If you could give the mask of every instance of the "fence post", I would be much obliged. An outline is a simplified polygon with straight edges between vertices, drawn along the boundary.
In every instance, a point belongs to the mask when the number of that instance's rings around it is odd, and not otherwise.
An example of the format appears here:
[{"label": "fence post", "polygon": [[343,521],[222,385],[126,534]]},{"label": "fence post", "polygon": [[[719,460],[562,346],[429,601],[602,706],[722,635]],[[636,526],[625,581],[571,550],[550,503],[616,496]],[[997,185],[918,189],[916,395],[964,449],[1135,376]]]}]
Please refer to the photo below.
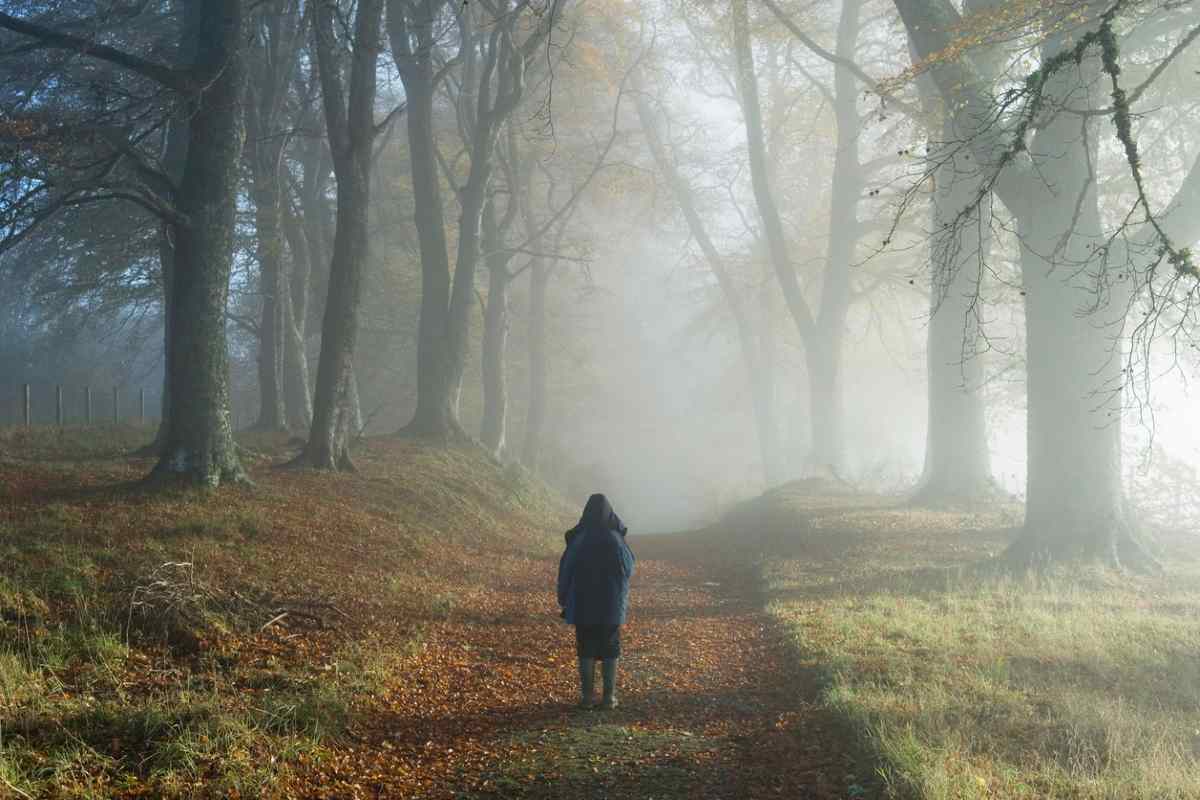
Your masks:
[{"label": "fence post", "polygon": [[144,426],[146,421],[145,389],[143,387],[139,389],[139,423]]},{"label": "fence post", "polygon": [[93,413],[92,394],[90,386],[84,386],[85,413],[86,425],[91,425],[93,421]]},{"label": "fence post", "polygon": [[119,410],[119,389],[115,385],[113,388],[113,421],[114,425],[118,425],[120,421]]},{"label": "fence post", "polygon": [[31,426],[31,387],[29,383],[25,383],[23,387],[23,414],[24,424],[27,429]]},{"label": "fence post", "polygon": [[63,387],[59,385],[56,385],[56,422],[58,427],[63,427],[64,421]]}]

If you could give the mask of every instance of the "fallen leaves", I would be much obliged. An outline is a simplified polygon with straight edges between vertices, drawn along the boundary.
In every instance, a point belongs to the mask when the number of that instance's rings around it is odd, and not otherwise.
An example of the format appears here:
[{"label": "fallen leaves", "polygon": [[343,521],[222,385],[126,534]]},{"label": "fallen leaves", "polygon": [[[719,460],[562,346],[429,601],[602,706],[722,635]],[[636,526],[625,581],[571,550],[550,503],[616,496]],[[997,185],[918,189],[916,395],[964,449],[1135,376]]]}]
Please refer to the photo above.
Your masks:
[{"label": "fallen leaves", "polygon": [[[146,743],[117,735],[103,747],[133,769],[109,776],[108,796],[263,796],[296,798],[641,797],[673,798],[844,797],[845,750],[840,734],[814,703],[817,685],[788,654],[786,638],[762,615],[752,573],[731,568],[727,552],[703,540],[633,537],[640,560],[620,667],[621,708],[609,713],[575,711],[576,670],[571,629],[559,621],[552,591],[560,536],[538,532],[557,523],[547,505],[530,510],[505,500],[511,493],[477,456],[395,441],[371,445],[359,458],[359,476],[262,471],[255,490],[222,490],[219,507],[200,494],[146,496],[102,488],[115,477],[140,473],[139,464],[106,464],[70,473],[73,494],[42,523],[47,541],[101,541],[111,556],[95,574],[94,585],[115,592],[130,565],[188,559],[207,592],[196,619],[236,595],[228,618],[197,637],[195,652],[186,654],[147,642],[132,646],[106,691],[136,704],[181,691],[224,692],[218,712],[266,720],[264,735],[223,745],[206,733],[198,737],[195,767],[166,781],[139,767]],[[0,518],[16,525],[46,516],[47,497],[62,497],[62,475],[49,469],[14,470],[9,504]],[[230,780],[201,789],[214,774],[241,768],[268,769],[266,782]],[[63,671],[62,700],[75,704],[91,690]],[[324,713],[326,687],[347,704]],[[294,747],[296,732],[314,735],[315,746]]]}]

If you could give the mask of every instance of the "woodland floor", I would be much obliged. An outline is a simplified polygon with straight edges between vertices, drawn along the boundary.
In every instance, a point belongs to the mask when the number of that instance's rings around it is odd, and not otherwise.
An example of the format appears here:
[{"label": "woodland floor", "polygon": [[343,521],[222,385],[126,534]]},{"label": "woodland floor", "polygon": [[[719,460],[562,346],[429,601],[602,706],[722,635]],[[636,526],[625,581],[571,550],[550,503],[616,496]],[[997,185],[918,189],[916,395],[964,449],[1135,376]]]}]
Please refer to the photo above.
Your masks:
[{"label": "woodland floor", "polygon": [[295,448],[285,437],[239,436],[254,487],[146,493],[136,483],[152,463],[134,454],[151,433],[145,429],[0,431],[0,798],[329,798],[730,800],[910,797],[925,800],[1193,800],[1200,795],[1200,557],[1194,531],[1156,537],[1166,574],[1136,578],[1088,569],[1015,579],[988,569],[1020,525],[1019,507],[932,511],[810,480],[779,487],[733,510],[716,529],[673,536],[629,535],[638,558],[615,711],[578,711],[572,629],[560,622],[552,591],[563,532],[577,512],[522,471],[500,466],[478,451],[386,437],[361,443],[352,476],[276,469]]},{"label": "woodland floor", "polygon": [[371,440],[360,449],[356,476],[280,470],[289,446],[280,437],[245,437],[241,442],[255,486],[207,493],[143,493],[134,483],[151,463],[132,454],[147,431],[8,432],[0,436],[0,798],[200,797],[325,798],[854,798],[872,795],[872,765],[856,760],[853,730],[819,702],[818,673],[790,652],[788,626],[766,615],[759,574],[732,537],[629,536],[639,560],[620,668],[618,710],[575,710],[577,678],[572,630],[559,619],[553,589],[562,533],[575,511],[518,472],[503,469],[472,450],[447,450],[400,439]]},{"label": "woodland floor", "polygon": [[578,711],[572,630],[560,621],[550,592],[557,561],[514,558],[493,562],[480,605],[464,608],[429,630],[425,645],[401,666],[378,711],[352,727],[351,742],[315,775],[301,775],[295,791],[315,796],[590,798],[838,798],[866,796],[870,768],[857,768],[844,728],[816,703],[815,677],[799,668],[780,630],[764,615],[753,575],[706,564],[704,544],[681,537],[631,537],[639,557],[630,622],[624,630],[619,687],[620,706],[615,711]]}]

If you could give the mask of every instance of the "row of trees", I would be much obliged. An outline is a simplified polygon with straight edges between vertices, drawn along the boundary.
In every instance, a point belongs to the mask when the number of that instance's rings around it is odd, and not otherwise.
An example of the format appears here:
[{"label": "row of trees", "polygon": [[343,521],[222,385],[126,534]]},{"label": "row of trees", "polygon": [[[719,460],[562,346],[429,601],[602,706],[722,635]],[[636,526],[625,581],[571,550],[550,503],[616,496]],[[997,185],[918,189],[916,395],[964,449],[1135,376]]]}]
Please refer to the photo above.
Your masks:
[{"label": "row of trees", "polygon": [[[160,305],[165,337],[164,406],[154,476],[214,485],[243,479],[230,426],[227,329],[239,325],[256,341],[260,429],[309,429],[298,464],[341,470],[361,421],[356,355],[375,243],[408,251],[419,266],[419,313],[415,315],[415,410],[405,432],[448,440],[465,438],[460,401],[474,351],[479,353],[483,399],[479,440],[536,468],[548,423],[550,286],[583,228],[578,213],[601,172],[618,173],[631,186],[652,173],[679,215],[740,357],[765,481],[774,484],[797,471],[783,450],[778,396],[788,341],[801,347],[809,436],[803,472],[839,475],[846,471],[846,336],[859,312],[886,297],[915,295],[913,252],[927,253],[929,423],[921,500],[976,499],[993,494],[984,390],[991,286],[1020,285],[1008,294],[1024,309],[1029,459],[1026,532],[1012,553],[1020,561],[1082,556],[1147,565],[1122,503],[1120,418],[1134,352],[1153,337],[1152,319],[1186,332],[1190,308],[1175,302],[1195,274],[1185,245],[1199,237],[1200,168],[1192,164],[1183,181],[1152,183],[1137,142],[1171,128],[1170,115],[1139,115],[1139,108],[1172,107],[1196,32],[1174,2],[975,0],[844,0],[832,10],[773,0],[606,4],[584,12],[558,0],[356,0],[269,0],[262,2],[165,0],[132,4],[3,3],[0,54],[13,78],[3,93],[1,246],[57,275],[98,276],[86,307],[105,313]],[[508,444],[507,342],[512,288],[527,272],[527,383],[523,443]],[[735,116],[741,141],[720,152],[703,134]],[[397,182],[404,186],[398,231],[378,231]],[[231,278],[258,299],[252,319],[230,307]],[[816,166],[800,141],[824,141],[828,162]],[[308,343],[320,340],[314,375]]]},{"label": "row of trees", "polygon": [[[10,57],[23,56],[4,133],[11,171],[6,174],[5,245],[15,247],[40,234],[45,224],[85,205],[110,200],[135,204],[158,224],[166,371],[158,476],[174,475],[208,485],[243,479],[229,422],[226,335],[230,278],[239,232],[236,215],[243,196],[253,205],[253,237],[261,310],[252,327],[257,332],[260,397],[259,428],[311,427],[301,463],[330,468],[346,467],[355,406],[353,363],[369,239],[369,207],[377,139],[406,118],[423,276],[418,409],[410,430],[442,437],[459,436],[458,401],[466,363],[477,264],[484,254],[499,284],[512,254],[499,238],[496,206],[503,204],[506,228],[518,215],[516,183],[507,187],[508,202],[496,199],[497,142],[539,68],[549,70],[561,53],[542,47],[564,22],[557,3],[499,2],[460,7],[448,2],[325,2],[209,3],[183,0],[128,8],[29,7],[26,14],[0,12],[0,26],[15,34]],[[435,144],[435,105],[449,101],[459,118],[470,174],[457,192],[461,213],[453,271],[441,196],[443,181],[456,178]],[[312,278],[324,270],[325,282],[319,356],[311,401],[305,343]],[[405,89],[400,105],[380,116],[377,90],[386,6],[390,52]],[[525,222],[532,245],[556,228],[526,202]],[[503,162],[515,182],[521,156],[517,134],[509,127]],[[496,337],[507,329],[500,290],[490,310]],[[491,433],[491,446],[498,451],[503,434]],[[480,233],[494,237],[485,255]]]}]

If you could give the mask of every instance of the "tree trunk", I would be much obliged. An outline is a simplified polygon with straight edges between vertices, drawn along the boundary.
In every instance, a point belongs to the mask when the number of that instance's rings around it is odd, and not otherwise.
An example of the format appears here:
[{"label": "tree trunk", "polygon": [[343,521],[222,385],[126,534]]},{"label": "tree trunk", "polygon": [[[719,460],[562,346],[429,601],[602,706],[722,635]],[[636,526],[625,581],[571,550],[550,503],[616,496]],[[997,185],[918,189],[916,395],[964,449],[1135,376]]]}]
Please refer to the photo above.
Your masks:
[{"label": "tree trunk", "polygon": [[[331,259],[328,230],[332,214],[326,196],[326,188],[331,168],[324,141],[324,125],[321,113],[315,113],[304,122],[312,130],[301,157],[302,185],[299,200],[300,220],[285,215],[285,222],[295,223],[298,228],[289,233],[289,244],[294,240],[292,280],[292,316],[295,322],[291,349],[294,354],[296,370],[289,370],[288,391],[296,397],[288,402],[289,411],[300,424],[296,427],[307,431],[312,425],[312,384],[308,353],[308,339],[311,319],[318,313],[323,314],[323,305],[313,303],[319,298],[323,301],[328,285],[328,269]],[[313,80],[318,78],[314,69]],[[303,260],[298,253],[305,253]]]},{"label": "tree trunk", "polygon": [[529,370],[529,394],[521,461],[530,470],[537,471],[542,452],[547,413],[548,390],[547,381],[548,369],[546,343],[546,307],[547,293],[551,272],[544,260],[536,257],[530,268],[530,303],[528,326]]},{"label": "tree trunk", "polygon": [[302,227],[309,254],[310,269],[304,314],[306,332],[312,329],[311,322],[324,314],[324,300],[327,293],[328,271],[332,254],[331,242],[335,214],[327,195],[327,189],[332,170],[329,155],[320,133],[313,136],[302,160],[303,186],[300,195],[300,206]]},{"label": "tree trunk", "polygon": [[[284,267],[281,201],[278,170],[271,165],[278,165],[278,153],[272,154],[277,148],[271,144],[254,146],[269,151],[256,153],[251,158],[258,263],[260,268],[259,285],[262,302],[258,341],[259,414],[254,429],[262,431],[286,430],[286,414],[283,389],[283,354],[285,331],[284,283],[287,278]],[[264,135],[258,126],[248,126],[248,134],[259,137]]]},{"label": "tree trunk", "polygon": [[[406,433],[445,437],[458,431],[452,379],[449,312],[451,289],[451,277],[434,135],[434,71],[433,58],[436,41],[435,25],[444,0],[422,0],[416,3],[388,0],[388,31],[392,54],[404,84],[407,103],[406,115],[413,193],[415,200],[414,222],[418,235],[422,277],[417,349],[417,405],[413,418],[404,429]],[[409,19],[408,5],[417,6]]]},{"label": "tree trunk", "polygon": [[507,411],[507,391],[505,369],[505,359],[509,329],[508,306],[508,290],[511,279],[508,270],[509,256],[503,252],[502,237],[493,202],[489,201],[483,215],[484,243],[488,254],[486,260],[489,276],[489,289],[486,302],[481,363],[482,371],[484,406],[481,428],[481,442],[488,451],[498,459],[502,457],[506,446]]},{"label": "tree trunk", "polygon": [[[839,64],[834,67],[835,114],[837,133],[830,206],[830,229],[827,264],[823,277],[821,301],[814,335],[807,342],[812,420],[812,448],[809,459],[810,469],[839,475],[844,471],[844,449],[842,348],[850,299],[850,270],[858,238],[857,208],[863,185],[859,155],[860,124],[857,104],[858,90],[856,76],[846,67]],[[841,58],[852,62],[856,54],[862,0],[843,0],[837,33],[836,53]]]},{"label": "tree trunk", "polygon": [[347,101],[337,57],[331,8],[321,5],[316,12],[316,40],[328,132],[337,184],[336,226],[314,399],[313,420],[307,445],[294,463],[327,469],[353,469],[349,449],[354,420],[350,396],[354,354],[357,337],[362,278],[368,257],[369,240],[368,219],[372,149],[375,127],[373,112],[376,90],[376,60],[382,20],[382,0],[361,0],[357,8]]},{"label": "tree trunk", "polygon": [[195,76],[202,87],[192,106],[187,158],[176,206],[188,221],[175,227],[175,260],[168,312],[171,316],[167,363],[171,407],[161,457],[151,475],[152,480],[170,478],[207,486],[244,479],[233,438],[230,419],[225,317],[231,268],[238,180],[238,162],[244,138],[242,107],[245,72],[242,6],[237,0],[205,1],[198,22]]},{"label": "tree trunk", "polygon": [[360,387],[357,370],[352,368],[348,388],[348,398],[349,410],[348,417],[350,434],[354,437],[361,435],[365,428],[366,421],[363,415],[361,402]]},{"label": "tree trunk", "polygon": [[[928,334],[928,424],[924,471],[913,501],[934,504],[978,501],[996,494],[991,472],[982,392],[983,370],[978,348],[980,333],[980,264],[989,257],[991,202],[978,200],[981,184],[964,152],[933,156],[946,159],[936,170],[932,207],[930,315]],[[942,139],[949,144],[958,141],[954,126],[947,125]]]},{"label": "tree trunk", "polygon": [[[789,311],[804,343],[809,373],[812,448],[808,460],[810,469],[838,474],[842,468],[843,453],[841,349],[850,296],[849,268],[857,237],[856,207],[861,184],[857,142],[858,130],[855,77],[847,68],[836,66],[838,145],[834,168],[829,261],[824,277],[819,315],[814,316],[803,295],[789,251],[781,216],[772,191],[765,145],[764,129],[745,0],[735,0],[733,7],[734,50],[737,62],[736,75],[747,136],[752,184],[769,256]],[[845,58],[852,57],[857,36],[861,0],[845,0],[838,30],[838,54]]]},{"label": "tree trunk", "polygon": [[283,284],[284,298],[284,388],[288,427],[294,430],[306,430],[311,426],[312,410],[309,370],[306,343],[307,313],[312,254],[301,223],[285,205],[284,212],[284,227],[291,257],[290,280]]},{"label": "tree trunk", "polygon": [[[170,373],[171,369],[171,344],[173,329],[173,282],[176,244],[174,228],[162,223],[159,233],[159,255],[163,295],[164,347],[164,362],[159,424],[154,441],[139,453],[145,455],[160,456],[163,452],[168,432],[171,413]],[[181,182],[186,165],[190,118],[190,104],[179,102],[179,107],[169,120],[162,162],[164,171],[177,186]],[[180,4],[184,16],[176,59],[178,68],[188,68],[194,63],[198,44],[200,4],[198,0],[184,0]]]},{"label": "tree trunk", "polygon": [[[1029,182],[1028,204],[1018,212],[1023,287],[1026,297],[1028,412],[1028,470],[1025,530],[1009,551],[1012,558],[1026,564],[1055,560],[1100,560],[1115,565],[1143,566],[1150,560],[1132,534],[1124,511],[1121,466],[1121,403],[1124,384],[1119,318],[1105,327],[1101,313],[1087,313],[1096,303],[1097,248],[1104,243],[1095,176],[1097,126],[1091,118],[1085,121],[1089,134],[1081,137],[1079,117],[1060,111],[1039,128],[1030,147],[1038,166],[1038,180]],[[1098,89],[1099,59],[1093,53],[1077,67],[1056,71],[1046,91],[1056,106],[1101,107],[1107,100]],[[1045,44],[1042,58],[1049,58],[1069,44],[1058,34]]]},{"label": "tree trunk", "polygon": [[470,176],[460,195],[462,210],[460,218],[457,253],[449,314],[449,365],[448,386],[450,393],[449,401],[454,427],[458,426],[459,410],[463,379],[470,356],[471,324],[476,299],[475,280],[480,252],[480,229],[488,182],[490,181],[490,143],[479,149],[473,149]]},{"label": "tree trunk", "polygon": [[422,290],[418,328],[417,381],[417,408],[405,431],[419,435],[447,436],[457,425],[454,406],[449,331],[449,315],[451,280],[443,210],[433,134],[432,87],[408,90],[407,120],[413,189],[416,205],[414,218],[421,256]]},{"label": "tree trunk", "polygon": [[735,0],[732,4],[733,33],[736,62],[735,74],[746,131],[752,187],[767,249],[768,256],[781,287],[785,302],[802,339],[807,340],[813,335],[815,321],[804,297],[789,253],[789,249],[780,214],[771,189],[769,169],[766,153],[763,122],[748,19],[747,0]]},{"label": "tree trunk", "polygon": [[281,125],[287,82],[291,77],[303,35],[300,4],[295,0],[273,0],[261,5],[255,19],[255,35],[251,49],[253,77],[248,92],[246,155],[250,170],[252,198],[255,206],[255,220],[262,306],[259,333],[258,369],[260,394],[260,409],[255,428],[266,431],[286,430],[288,421],[284,386],[290,319],[290,288],[285,259],[284,201],[282,155],[287,136]]},{"label": "tree trunk", "polygon": [[[1095,251],[1104,241],[1093,168],[1098,133],[1095,118],[1083,118],[1062,109],[1104,106],[1107,99],[1099,95],[1099,59],[1093,54],[1047,77],[1042,115],[1027,151],[1007,160],[993,185],[998,197],[1017,218],[1026,313],[1028,412],[1028,467],[1025,529],[1006,554],[1010,562],[1022,568],[1062,560],[1099,560],[1109,564],[1141,567],[1154,564],[1131,531],[1122,505],[1120,427],[1122,376],[1118,317],[1110,327],[1097,312],[1096,271],[1105,268]],[[1008,145],[998,126],[989,124],[992,100],[970,63],[946,62],[931,71],[978,163],[993,167]],[[920,57],[927,57],[945,47],[959,17],[947,0],[894,0]],[[1071,45],[1060,32],[1049,37],[1043,47],[1043,61]]]},{"label": "tree trunk", "polygon": [[[1030,183],[1028,202],[1018,219],[1026,313],[1028,408],[1028,467],[1026,521],[1023,536],[1014,544],[1010,555],[1024,562],[1081,558],[1120,563],[1120,543],[1127,532],[1122,505],[1120,442],[1121,359],[1110,348],[1118,347],[1086,309],[1097,300],[1086,270],[1080,275],[1079,266],[1089,263],[1102,234],[1094,176],[1088,171],[1096,153],[1080,135],[1080,123],[1076,117],[1060,113],[1039,129],[1031,146],[1045,183]],[[1080,69],[1060,70],[1051,80],[1050,92],[1056,103],[1089,102],[1086,85],[1098,77],[1096,58],[1085,59]],[[1043,57],[1055,52],[1052,40]]]},{"label": "tree trunk", "polygon": [[828,475],[840,478],[843,452],[842,407],[842,382],[840,358],[841,336],[826,338],[834,332],[822,330],[810,340],[805,349],[806,362],[809,382],[811,442],[807,470],[810,474]]}]

